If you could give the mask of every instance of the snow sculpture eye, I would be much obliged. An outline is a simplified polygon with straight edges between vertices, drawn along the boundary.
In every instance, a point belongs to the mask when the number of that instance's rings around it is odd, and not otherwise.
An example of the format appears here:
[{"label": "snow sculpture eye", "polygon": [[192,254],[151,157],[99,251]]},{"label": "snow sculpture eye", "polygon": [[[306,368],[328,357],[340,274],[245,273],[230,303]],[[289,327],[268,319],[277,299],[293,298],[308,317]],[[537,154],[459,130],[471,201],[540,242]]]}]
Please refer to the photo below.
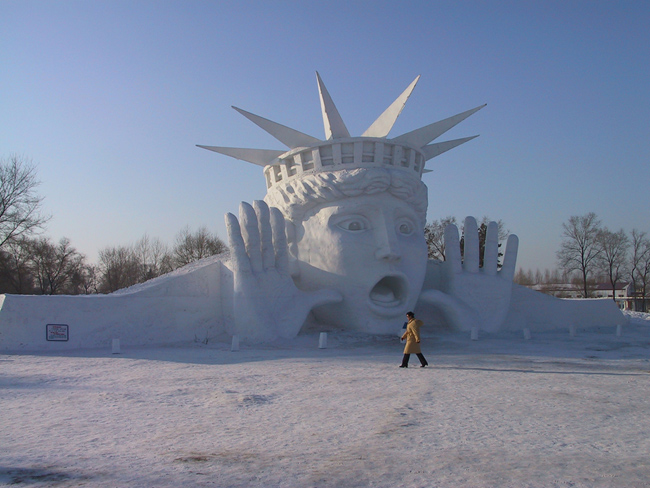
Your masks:
[{"label": "snow sculpture eye", "polygon": [[402,220],[397,223],[397,229],[399,234],[405,235],[407,236],[412,234],[414,230],[414,225],[410,222],[406,220]]},{"label": "snow sculpture eye", "polygon": [[337,226],[342,229],[351,232],[361,232],[371,228],[366,220],[359,216],[353,216],[344,219],[336,223]]}]

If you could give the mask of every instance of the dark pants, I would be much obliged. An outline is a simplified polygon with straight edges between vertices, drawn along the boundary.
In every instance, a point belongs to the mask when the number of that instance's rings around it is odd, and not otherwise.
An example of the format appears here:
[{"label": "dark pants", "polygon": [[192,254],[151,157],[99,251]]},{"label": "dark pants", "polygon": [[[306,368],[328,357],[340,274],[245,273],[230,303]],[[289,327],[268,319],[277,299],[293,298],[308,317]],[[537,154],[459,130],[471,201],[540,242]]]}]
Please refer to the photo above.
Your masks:
[{"label": "dark pants", "polygon": [[[429,365],[422,353],[418,353],[416,354],[419,360],[420,360],[421,366],[425,366]],[[401,367],[408,367],[409,360],[410,358],[410,354],[404,354]]]}]

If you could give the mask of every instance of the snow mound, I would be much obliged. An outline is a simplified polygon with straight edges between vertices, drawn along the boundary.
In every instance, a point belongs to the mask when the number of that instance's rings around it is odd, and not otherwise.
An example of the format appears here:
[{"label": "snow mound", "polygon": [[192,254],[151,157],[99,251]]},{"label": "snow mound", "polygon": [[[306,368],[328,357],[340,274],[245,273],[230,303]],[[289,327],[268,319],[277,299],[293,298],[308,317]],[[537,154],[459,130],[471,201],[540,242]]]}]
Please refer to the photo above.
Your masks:
[{"label": "snow mound", "polygon": [[214,264],[218,262],[227,263],[230,259],[230,251],[225,252],[217,255],[207,257],[197,261],[188,264],[171,272],[152,279],[145,282],[121,289],[110,294],[114,296],[137,293],[162,285],[176,278],[189,275],[200,269]]},{"label": "snow mound", "polygon": [[638,312],[630,311],[626,310],[622,312],[627,319],[629,324],[639,325],[650,326],[650,313]]}]

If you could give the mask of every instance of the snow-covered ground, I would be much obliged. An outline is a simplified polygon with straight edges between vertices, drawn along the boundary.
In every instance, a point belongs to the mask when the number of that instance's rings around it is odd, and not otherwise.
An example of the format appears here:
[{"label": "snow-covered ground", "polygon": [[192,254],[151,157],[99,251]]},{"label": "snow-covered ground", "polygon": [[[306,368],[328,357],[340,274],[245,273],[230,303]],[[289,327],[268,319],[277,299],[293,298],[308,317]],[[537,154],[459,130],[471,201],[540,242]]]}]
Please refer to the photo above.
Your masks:
[{"label": "snow-covered ground", "polygon": [[277,487],[643,487],[650,480],[650,316],[634,313],[618,338],[614,328],[579,331],[574,338],[567,331],[536,333],[528,342],[518,334],[482,335],[479,341],[471,341],[468,334],[425,335],[422,348],[431,366],[421,370],[414,355],[408,370],[398,368],[402,347],[396,338],[330,333],[327,349],[318,349],[318,335],[302,335],[290,342],[230,350],[230,344],[189,344],[172,347],[122,348],[122,354],[111,354],[111,350],[88,350],[53,353],[0,354],[0,485],[123,487]]}]

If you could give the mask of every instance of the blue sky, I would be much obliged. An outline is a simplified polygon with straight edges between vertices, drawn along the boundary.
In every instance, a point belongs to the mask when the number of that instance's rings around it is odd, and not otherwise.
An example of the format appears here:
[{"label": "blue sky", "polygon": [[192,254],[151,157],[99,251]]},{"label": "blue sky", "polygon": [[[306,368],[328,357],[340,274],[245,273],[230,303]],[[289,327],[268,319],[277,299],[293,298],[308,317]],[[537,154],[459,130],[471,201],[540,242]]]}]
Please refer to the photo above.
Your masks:
[{"label": "blue sky", "polygon": [[234,105],[320,138],[324,137],[315,73],[319,72],[353,136],[360,135],[418,74],[423,76],[389,136],[396,136],[487,102],[487,106],[438,140],[481,134],[479,138],[430,161],[424,180],[429,188],[429,221],[450,215],[501,218],[520,238],[519,267],[553,269],[563,224],[571,216],[594,211],[610,229],[650,231],[650,28],[650,1],[608,1],[399,1],[300,2],[296,1],[59,1],[3,0],[0,11],[0,157],[20,153],[37,164],[45,211],[53,215],[46,234],[56,240],[65,236],[93,262],[102,247],[131,243],[146,234],[170,243],[180,228],[206,226],[226,241],[223,213],[237,211],[238,202],[264,198],[265,189],[261,168],[197,148],[196,144],[282,149],[282,145],[229,107]]}]

